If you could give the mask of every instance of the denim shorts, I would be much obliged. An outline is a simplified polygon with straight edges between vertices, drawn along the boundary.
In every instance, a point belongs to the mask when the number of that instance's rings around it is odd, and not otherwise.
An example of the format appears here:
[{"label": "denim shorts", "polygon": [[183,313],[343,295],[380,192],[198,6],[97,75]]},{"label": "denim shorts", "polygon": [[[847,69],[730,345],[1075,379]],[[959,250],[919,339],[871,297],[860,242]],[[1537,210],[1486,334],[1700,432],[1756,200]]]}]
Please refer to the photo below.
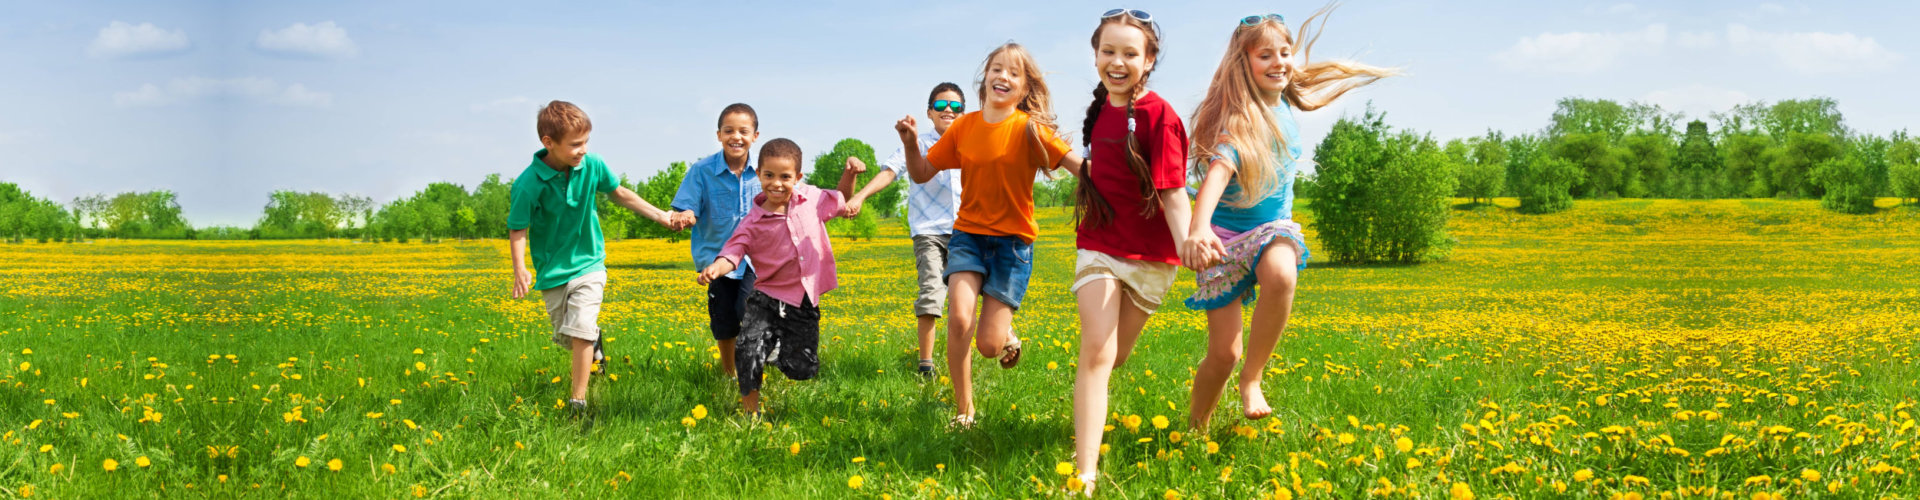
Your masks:
[{"label": "denim shorts", "polygon": [[982,293],[1015,309],[1019,309],[1027,289],[1032,270],[1033,256],[1032,245],[1014,236],[985,236],[955,230],[948,245],[948,261],[944,275],[949,285],[953,274],[964,272],[980,273],[983,278]]}]

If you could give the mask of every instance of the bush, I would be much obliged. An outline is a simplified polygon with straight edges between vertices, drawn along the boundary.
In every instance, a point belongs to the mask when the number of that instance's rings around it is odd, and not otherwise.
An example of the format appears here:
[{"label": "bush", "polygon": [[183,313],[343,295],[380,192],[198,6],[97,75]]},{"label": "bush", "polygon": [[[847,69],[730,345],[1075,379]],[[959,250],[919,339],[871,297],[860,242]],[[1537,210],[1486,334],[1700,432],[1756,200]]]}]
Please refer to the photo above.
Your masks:
[{"label": "bush", "polygon": [[[872,180],[882,169],[876,160],[872,147],[857,139],[848,138],[840,141],[829,151],[816,157],[812,171],[805,178],[807,183],[825,190],[836,190],[848,157],[859,157],[868,167],[868,171],[857,178],[854,188],[858,190]],[[895,217],[900,213],[903,197],[903,183],[896,180],[869,198],[863,207],[863,212],[873,211],[884,217]]]},{"label": "bush", "polygon": [[1456,186],[1447,156],[1431,138],[1403,131],[1394,134],[1384,122],[1384,116],[1370,108],[1360,119],[1342,118],[1316,150],[1315,200],[1310,206],[1323,248],[1335,263],[1390,262],[1405,263],[1444,258],[1451,245],[1444,228],[1451,214],[1449,202]]},{"label": "bush", "polygon": [[1537,155],[1520,170],[1519,212],[1533,214],[1553,213],[1569,209],[1572,205],[1572,196],[1571,192],[1576,181],[1582,174],[1580,167],[1572,162],[1564,159],[1547,155]]},{"label": "bush", "polygon": [[1871,160],[1863,157],[1868,155],[1857,149],[1844,155],[1820,162],[1809,175],[1811,181],[1824,190],[1821,200],[1821,207],[1838,212],[1852,214],[1868,214],[1876,211],[1875,202],[1880,187],[1871,172]]}]

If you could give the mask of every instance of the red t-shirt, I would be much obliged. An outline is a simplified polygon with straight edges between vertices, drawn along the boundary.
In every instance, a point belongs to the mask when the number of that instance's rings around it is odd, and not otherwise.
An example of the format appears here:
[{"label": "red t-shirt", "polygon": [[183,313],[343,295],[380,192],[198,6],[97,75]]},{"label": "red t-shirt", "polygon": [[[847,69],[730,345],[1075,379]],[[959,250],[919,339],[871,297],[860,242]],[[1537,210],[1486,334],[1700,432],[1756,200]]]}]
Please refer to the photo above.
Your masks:
[{"label": "red t-shirt", "polygon": [[[1141,179],[1127,166],[1125,136],[1128,132],[1127,109],[1106,104],[1091,132],[1092,143],[1089,172],[1093,185],[1113,209],[1113,223],[1099,227],[1089,227],[1084,221],[1078,230],[1077,247],[1127,259],[1178,264],[1180,260],[1164,213],[1156,206],[1152,217],[1141,216],[1144,207],[1150,203],[1140,196]],[[1188,137],[1180,118],[1173,108],[1156,93],[1150,92],[1135,101],[1133,117],[1135,124],[1133,133],[1139,145],[1142,158],[1147,162],[1155,190],[1185,187]]]}]

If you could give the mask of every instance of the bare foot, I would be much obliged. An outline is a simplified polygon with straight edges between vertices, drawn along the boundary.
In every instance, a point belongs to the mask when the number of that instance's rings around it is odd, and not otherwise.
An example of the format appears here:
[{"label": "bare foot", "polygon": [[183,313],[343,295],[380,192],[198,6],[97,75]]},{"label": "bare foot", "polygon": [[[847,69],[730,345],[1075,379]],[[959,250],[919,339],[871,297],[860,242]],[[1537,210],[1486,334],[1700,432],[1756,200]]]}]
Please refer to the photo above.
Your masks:
[{"label": "bare foot", "polygon": [[1199,414],[1192,414],[1189,418],[1189,426],[1192,431],[1203,433],[1207,432],[1210,425],[1211,413],[1203,415]]},{"label": "bare foot", "polygon": [[750,415],[760,413],[760,395],[759,391],[754,391],[742,397],[741,402],[743,412]]},{"label": "bare foot", "polygon": [[1244,416],[1250,420],[1258,420],[1266,418],[1272,414],[1272,410],[1263,395],[1258,381],[1248,384],[1244,384],[1240,387]]}]

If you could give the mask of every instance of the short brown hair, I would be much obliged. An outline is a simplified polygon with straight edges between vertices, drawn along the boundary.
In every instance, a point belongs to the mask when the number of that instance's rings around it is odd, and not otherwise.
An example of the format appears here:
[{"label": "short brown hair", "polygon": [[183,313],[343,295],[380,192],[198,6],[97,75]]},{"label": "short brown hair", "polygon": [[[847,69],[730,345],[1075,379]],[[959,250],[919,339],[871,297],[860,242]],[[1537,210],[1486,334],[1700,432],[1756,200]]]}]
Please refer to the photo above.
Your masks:
[{"label": "short brown hair", "polygon": [[725,120],[727,116],[738,113],[745,114],[751,119],[753,128],[757,131],[759,128],[759,124],[757,114],[753,108],[749,105],[744,103],[733,103],[724,108],[721,113],[716,128],[723,128],[725,125]]},{"label": "short brown hair", "polygon": [[776,138],[764,144],[760,151],[760,163],[764,166],[769,159],[781,159],[791,161],[797,170],[801,168],[803,152],[794,141],[784,138]]},{"label": "short brown hair", "polygon": [[574,133],[590,132],[592,128],[590,120],[580,108],[566,101],[554,100],[542,108],[537,116],[537,131],[540,137],[547,138],[559,141]]}]

